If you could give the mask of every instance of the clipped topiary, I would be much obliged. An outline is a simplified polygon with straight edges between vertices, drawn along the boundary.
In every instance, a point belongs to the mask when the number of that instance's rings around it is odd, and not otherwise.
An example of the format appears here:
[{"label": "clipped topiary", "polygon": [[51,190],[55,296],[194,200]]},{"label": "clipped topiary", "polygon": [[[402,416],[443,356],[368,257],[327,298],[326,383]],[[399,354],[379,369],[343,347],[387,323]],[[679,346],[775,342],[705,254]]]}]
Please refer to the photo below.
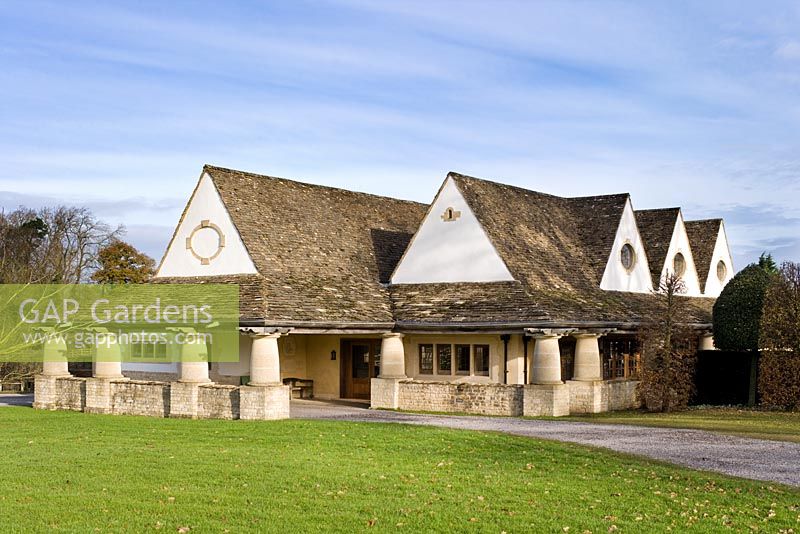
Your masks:
[{"label": "clipped topiary", "polygon": [[734,276],[727,284],[716,301],[713,308],[713,333],[715,345],[718,349],[725,351],[757,351],[759,347],[759,334],[765,293],[775,275],[758,264],[751,264]]}]

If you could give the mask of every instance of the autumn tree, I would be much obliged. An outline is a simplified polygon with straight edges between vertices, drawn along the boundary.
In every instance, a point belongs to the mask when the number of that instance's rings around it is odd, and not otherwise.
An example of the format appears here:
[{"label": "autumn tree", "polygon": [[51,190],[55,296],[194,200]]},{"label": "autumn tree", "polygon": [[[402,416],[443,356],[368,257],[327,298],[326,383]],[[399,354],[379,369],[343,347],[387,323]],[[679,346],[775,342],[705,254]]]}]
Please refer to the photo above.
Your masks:
[{"label": "autumn tree", "polygon": [[694,375],[696,359],[695,335],[686,324],[686,299],[680,296],[686,291],[685,285],[679,275],[669,274],[662,279],[658,290],[655,295],[652,319],[640,331],[642,362],[639,391],[648,410],[666,412],[687,406],[694,391]]},{"label": "autumn tree", "polygon": [[92,274],[92,279],[99,283],[145,283],[153,276],[155,269],[155,261],[147,255],[139,251],[133,245],[117,239],[100,250],[98,256],[100,268]]}]

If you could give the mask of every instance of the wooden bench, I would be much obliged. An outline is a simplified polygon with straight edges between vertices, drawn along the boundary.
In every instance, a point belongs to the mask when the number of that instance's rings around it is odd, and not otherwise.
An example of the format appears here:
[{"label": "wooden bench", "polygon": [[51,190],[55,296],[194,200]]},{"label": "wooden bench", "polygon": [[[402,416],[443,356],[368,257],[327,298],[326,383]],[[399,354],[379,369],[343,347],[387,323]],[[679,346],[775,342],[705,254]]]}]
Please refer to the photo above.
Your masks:
[{"label": "wooden bench", "polygon": [[283,379],[283,385],[289,385],[291,389],[291,398],[308,399],[313,398],[313,380],[296,378],[287,378]]}]

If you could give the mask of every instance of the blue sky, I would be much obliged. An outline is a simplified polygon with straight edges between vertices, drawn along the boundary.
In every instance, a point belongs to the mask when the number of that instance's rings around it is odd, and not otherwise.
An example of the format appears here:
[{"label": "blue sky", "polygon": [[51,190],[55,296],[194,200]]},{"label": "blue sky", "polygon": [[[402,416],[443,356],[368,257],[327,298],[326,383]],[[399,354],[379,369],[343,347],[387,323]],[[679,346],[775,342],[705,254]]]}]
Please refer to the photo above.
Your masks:
[{"label": "blue sky", "polygon": [[309,2],[5,2],[0,5],[0,205],[84,204],[109,221],[126,223],[129,241],[159,258],[204,163],[428,202],[449,169],[555,194],[575,196],[630,191],[636,209],[682,205],[686,219],[725,217],[737,269],[767,250],[780,259],[800,260],[800,2],[414,2],[382,3],[353,0]]}]

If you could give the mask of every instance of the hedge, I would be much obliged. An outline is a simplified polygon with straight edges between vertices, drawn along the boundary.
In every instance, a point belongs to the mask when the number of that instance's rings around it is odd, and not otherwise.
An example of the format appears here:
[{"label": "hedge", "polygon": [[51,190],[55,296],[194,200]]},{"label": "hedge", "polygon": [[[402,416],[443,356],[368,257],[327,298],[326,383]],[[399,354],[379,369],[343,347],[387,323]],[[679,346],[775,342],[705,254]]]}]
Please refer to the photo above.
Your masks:
[{"label": "hedge", "polygon": [[759,349],[759,334],[765,293],[774,275],[769,273],[757,264],[752,264],[741,271],[728,282],[715,303],[713,309],[713,332],[715,345],[718,349],[726,351],[754,351]]}]

